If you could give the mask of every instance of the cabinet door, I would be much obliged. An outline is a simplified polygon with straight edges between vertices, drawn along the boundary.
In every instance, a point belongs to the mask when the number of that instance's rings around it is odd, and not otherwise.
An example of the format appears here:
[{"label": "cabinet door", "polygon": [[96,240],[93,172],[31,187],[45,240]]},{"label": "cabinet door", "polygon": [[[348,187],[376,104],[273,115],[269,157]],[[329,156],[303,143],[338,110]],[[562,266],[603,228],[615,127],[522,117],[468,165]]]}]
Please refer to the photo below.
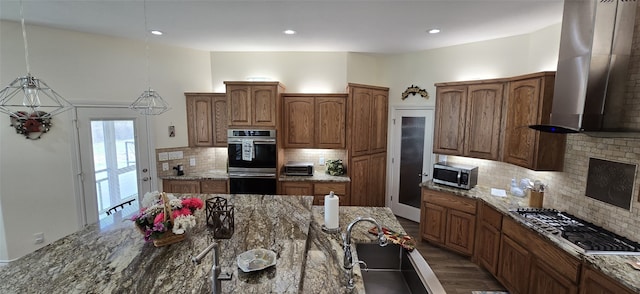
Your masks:
[{"label": "cabinet door", "polygon": [[619,282],[615,281],[599,272],[585,266],[582,272],[582,277],[580,285],[580,294],[630,294],[634,292],[627,288],[621,285]]},{"label": "cabinet door", "polygon": [[207,194],[226,194],[228,190],[227,187],[227,181],[225,180],[201,180],[200,183],[200,193]]},{"label": "cabinet door", "polygon": [[163,180],[163,191],[169,193],[200,193],[200,182],[196,180]]},{"label": "cabinet door", "polygon": [[228,118],[229,122],[229,126],[247,126],[251,125],[251,105],[249,87],[242,85],[226,85],[227,96]]},{"label": "cabinet door", "polygon": [[281,185],[281,190],[282,190],[280,194],[285,195],[295,195],[312,196],[313,194],[313,184],[308,182],[283,182]]},{"label": "cabinet door", "polygon": [[346,125],[345,121],[346,115],[346,98],[327,98],[317,97],[315,100],[315,148],[332,149],[345,149],[345,143],[346,133],[345,131]]},{"label": "cabinet door", "polygon": [[310,97],[284,97],[283,100],[284,117],[283,122],[284,144],[284,148],[310,148],[314,147],[314,98]]},{"label": "cabinet door", "polygon": [[506,235],[503,234],[501,240],[500,256],[499,261],[498,278],[509,291],[510,293],[519,294],[526,294],[528,289],[528,285],[530,270],[530,254],[527,249],[521,246]]},{"label": "cabinet door", "polygon": [[351,114],[351,156],[359,156],[368,154],[370,149],[371,135],[371,131],[372,127],[371,122],[371,108],[373,97],[373,91],[370,89],[355,87],[351,90],[352,94],[351,101],[352,108],[350,112]]},{"label": "cabinet door", "polygon": [[250,87],[251,102],[252,124],[254,126],[275,127],[277,121],[276,114],[277,102],[276,104],[277,92],[275,86],[263,86],[255,85]]},{"label": "cabinet door", "polygon": [[214,142],[213,136],[212,97],[207,95],[195,94],[186,93],[187,115],[188,141],[189,147],[204,147],[213,146]]},{"label": "cabinet door", "polygon": [[551,267],[542,261],[537,259],[535,259],[532,263],[530,275],[529,289],[528,294],[545,294],[549,293],[560,294],[577,294],[577,286],[559,274]]},{"label": "cabinet door", "polygon": [[468,85],[467,109],[465,125],[464,150],[464,155],[472,157],[495,160],[499,159],[499,145],[504,87],[502,83],[497,84]]},{"label": "cabinet door", "polygon": [[350,166],[348,168],[350,169],[351,187],[351,191],[350,195],[351,205],[358,206],[369,206],[368,201],[369,183],[368,183],[370,168],[370,161],[368,156],[360,156],[358,157],[352,157]]},{"label": "cabinet door", "polygon": [[422,230],[421,234],[423,239],[439,244],[443,245],[445,242],[445,238],[446,222],[447,214],[446,216],[447,209],[441,206],[422,201],[422,213],[421,226]]},{"label": "cabinet door", "polygon": [[387,136],[388,104],[388,91],[378,90],[372,90],[371,114],[371,118],[370,131],[371,129],[369,148],[370,153],[375,153],[386,152],[387,140]]},{"label": "cabinet door", "polygon": [[228,113],[227,104],[227,99],[226,94],[222,93],[213,94],[213,103],[212,107],[213,115],[213,147],[227,147],[227,137],[228,121],[227,117]]},{"label": "cabinet door", "polygon": [[474,248],[475,234],[475,215],[470,214],[452,209],[448,209],[447,214],[447,223],[445,244],[447,247],[464,255],[471,256]]},{"label": "cabinet door", "polygon": [[368,206],[374,206],[383,207],[385,206],[386,184],[386,153],[378,153],[370,156],[370,163],[368,183],[369,189],[368,202]]},{"label": "cabinet door", "polygon": [[480,222],[477,234],[475,251],[475,255],[479,263],[486,269],[495,276],[497,275],[499,251],[500,245],[500,231],[493,227],[483,222]]},{"label": "cabinet door", "polygon": [[536,78],[511,82],[509,87],[508,108],[506,117],[504,157],[504,161],[510,163],[525,167],[532,167],[534,162],[535,144],[538,132],[527,127],[537,123],[538,111],[538,104],[540,93],[540,88],[541,78]]},{"label": "cabinet door", "polygon": [[467,86],[447,86],[445,87],[438,87],[436,93],[435,125],[434,134],[434,142],[433,153],[452,155],[463,155],[463,147],[465,127],[466,110],[467,90]]}]

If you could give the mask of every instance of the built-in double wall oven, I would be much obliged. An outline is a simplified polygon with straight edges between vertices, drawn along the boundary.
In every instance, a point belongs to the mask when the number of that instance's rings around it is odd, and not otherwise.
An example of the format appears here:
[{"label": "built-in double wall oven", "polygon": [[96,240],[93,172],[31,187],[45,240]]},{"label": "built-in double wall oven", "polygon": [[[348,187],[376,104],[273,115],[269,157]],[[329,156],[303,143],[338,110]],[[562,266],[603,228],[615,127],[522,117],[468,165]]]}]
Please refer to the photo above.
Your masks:
[{"label": "built-in double wall oven", "polygon": [[276,130],[246,130],[234,129],[228,131],[228,164],[229,186],[231,194],[249,194],[272,195],[276,194],[277,179],[276,178],[276,167],[277,163],[276,158],[277,153],[276,144]]}]

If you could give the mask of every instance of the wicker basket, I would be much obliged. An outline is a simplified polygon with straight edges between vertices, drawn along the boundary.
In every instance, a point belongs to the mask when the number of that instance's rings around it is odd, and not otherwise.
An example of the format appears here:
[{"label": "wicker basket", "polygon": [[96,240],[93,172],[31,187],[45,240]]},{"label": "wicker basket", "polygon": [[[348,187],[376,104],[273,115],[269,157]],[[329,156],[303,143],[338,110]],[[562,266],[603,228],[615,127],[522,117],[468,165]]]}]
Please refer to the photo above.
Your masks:
[{"label": "wicker basket", "polygon": [[[185,239],[185,234],[175,234],[170,230],[163,234],[160,238],[152,240],[155,247],[160,247],[168,245],[182,241]],[[163,212],[164,216],[164,220],[167,220],[167,217],[169,217],[169,221],[173,224],[174,219],[172,211],[169,202],[169,200],[164,192],[163,192],[161,197],[164,204],[164,210]]]}]

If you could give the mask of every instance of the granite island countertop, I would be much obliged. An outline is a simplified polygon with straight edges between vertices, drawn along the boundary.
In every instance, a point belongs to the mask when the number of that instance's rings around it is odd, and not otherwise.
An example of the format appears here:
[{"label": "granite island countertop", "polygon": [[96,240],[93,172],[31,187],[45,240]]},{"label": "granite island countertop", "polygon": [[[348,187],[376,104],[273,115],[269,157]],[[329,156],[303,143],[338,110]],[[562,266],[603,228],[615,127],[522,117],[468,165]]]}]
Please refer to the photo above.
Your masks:
[{"label": "granite island countertop", "polygon": [[[145,242],[134,224],[118,213],[59,240],[0,268],[0,293],[165,293],[169,292],[186,293],[210,293],[210,274],[212,263],[211,253],[198,265],[192,264],[191,258],[207,247],[212,241],[205,224],[203,209],[196,212],[198,220],[196,228],[191,229],[184,241],[159,248]],[[232,280],[222,282],[222,293],[346,293],[346,277],[342,265],[342,241],[340,233],[328,234],[320,230],[324,221],[323,206],[311,206],[312,196],[237,195],[219,194],[174,194],[187,197],[196,196],[205,199],[215,196],[226,197],[235,207],[235,231],[231,239],[220,241],[220,263],[223,271],[232,273]],[[340,227],[343,232],[347,224],[360,215],[376,218],[383,226],[399,232],[405,232],[389,208],[371,207],[340,207]],[[243,273],[236,265],[236,256],[252,248],[263,248],[273,250],[277,255],[277,265],[264,270],[250,273]],[[367,223],[360,223],[353,228],[352,237],[353,243],[375,243],[375,237],[366,231],[374,225]],[[354,266],[356,288],[350,293],[365,293],[359,266]]]},{"label": "granite island countertop", "polygon": [[507,197],[501,197],[491,196],[491,187],[477,186],[470,190],[463,190],[433,183],[432,181],[427,181],[420,184],[423,188],[450,193],[469,198],[480,199],[494,208],[525,226],[536,232],[541,236],[550,241],[563,250],[582,261],[583,263],[588,264],[634,291],[640,294],[640,271],[633,269],[627,261],[640,262],[640,256],[628,255],[587,255],[573,247],[559,237],[553,235],[536,229],[523,222],[520,218],[515,217],[509,210],[519,207],[528,207],[529,200],[528,197],[516,197],[507,193]]}]

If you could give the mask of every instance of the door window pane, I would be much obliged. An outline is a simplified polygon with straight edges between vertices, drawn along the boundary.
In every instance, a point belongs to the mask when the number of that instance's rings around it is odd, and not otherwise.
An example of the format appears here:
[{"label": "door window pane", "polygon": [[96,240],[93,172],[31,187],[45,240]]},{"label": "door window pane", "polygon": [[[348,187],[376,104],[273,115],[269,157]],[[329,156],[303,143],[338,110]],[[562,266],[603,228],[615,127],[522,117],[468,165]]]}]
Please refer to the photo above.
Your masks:
[{"label": "door window pane", "polygon": [[400,173],[399,196],[399,202],[413,207],[420,208],[420,189],[419,185],[422,181],[422,176],[424,149],[425,117],[402,117],[400,161]]}]

